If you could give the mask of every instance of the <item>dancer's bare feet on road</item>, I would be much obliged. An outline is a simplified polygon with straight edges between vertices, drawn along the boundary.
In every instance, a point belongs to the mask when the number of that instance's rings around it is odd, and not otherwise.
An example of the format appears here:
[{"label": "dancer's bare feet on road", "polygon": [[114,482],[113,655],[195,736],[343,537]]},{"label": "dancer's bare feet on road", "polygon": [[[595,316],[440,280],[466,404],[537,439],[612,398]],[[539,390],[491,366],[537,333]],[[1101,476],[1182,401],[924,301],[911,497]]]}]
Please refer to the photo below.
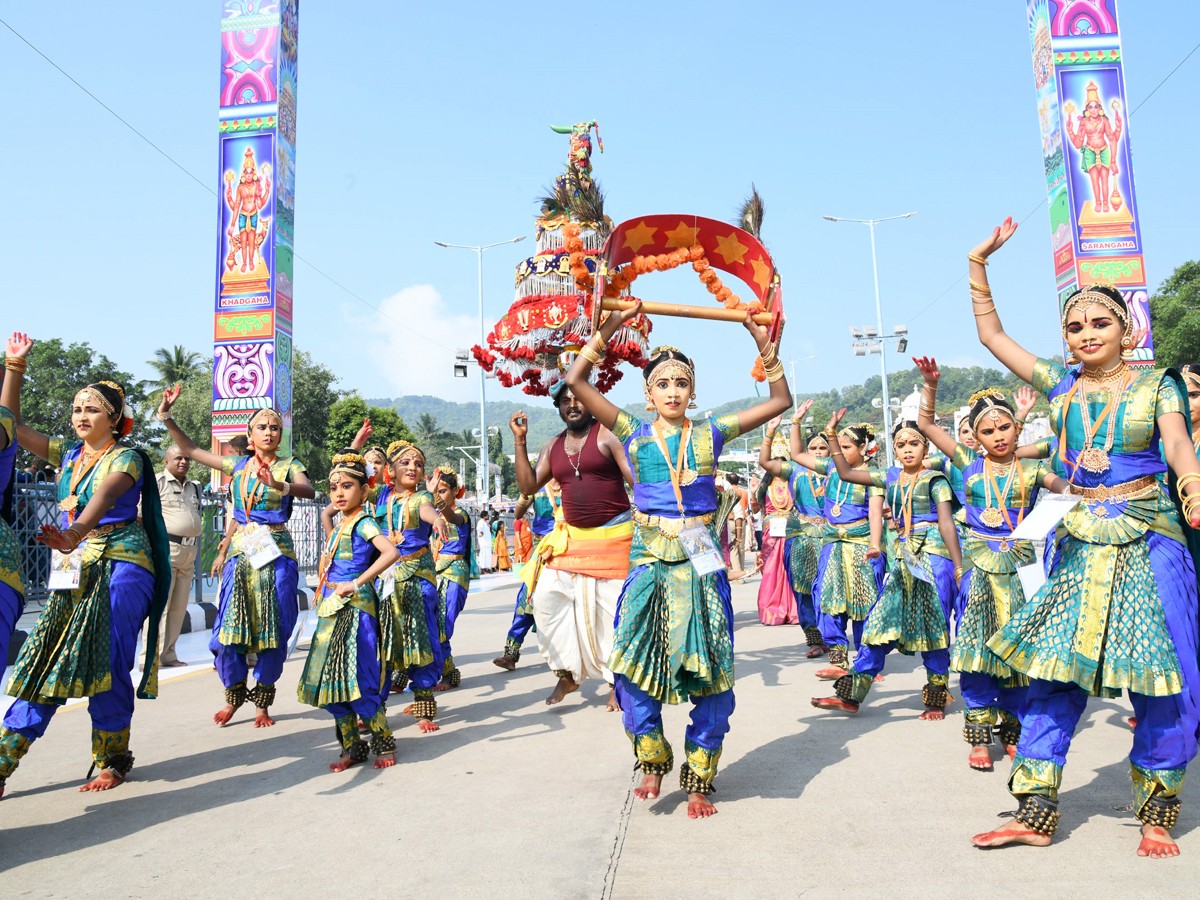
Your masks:
[{"label": "dancer's bare feet on road", "polygon": [[816,672],[814,676],[821,680],[831,681],[848,674],[848,670],[835,666],[831,666]]},{"label": "dancer's bare feet on road", "polygon": [[1023,825],[1014,821],[998,829],[978,834],[971,838],[971,844],[983,849],[1004,846],[1010,844],[1022,844],[1039,847],[1048,846],[1051,842],[1050,836],[1027,828]]},{"label": "dancer's bare feet on road", "polygon": [[236,710],[232,705],[227,705],[213,715],[213,720],[218,726],[223,727],[230,721]]},{"label": "dancer's bare feet on road", "polygon": [[374,762],[374,768],[379,769],[383,769],[393,767],[396,763],[395,757],[393,752],[388,752],[379,755]]},{"label": "dancer's bare feet on road", "polygon": [[255,713],[255,718],[254,727],[259,728],[275,726],[275,720],[270,717],[268,708],[256,708]]},{"label": "dancer's bare feet on road", "polygon": [[359,764],[360,761],[352,759],[347,753],[342,753],[337,760],[329,765],[330,771],[337,773],[342,772],[352,766]]},{"label": "dancer's bare feet on road", "polygon": [[418,720],[418,728],[423,733],[431,733],[440,730],[440,726],[438,725],[430,719],[423,718]]},{"label": "dancer's bare feet on road", "polygon": [[1142,825],[1142,838],[1137,851],[1137,856],[1158,859],[1173,857],[1180,855],[1180,849],[1168,831],[1160,826]]},{"label": "dancer's bare feet on road", "polygon": [[658,799],[661,789],[662,775],[648,773],[643,778],[641,784],[633,789],[633,794],[638,800]]},{"label": "dancer's bare feet on road", "polygon": [[84,785],[80,786],[78,790],[82,792],[93,792],[110,790],[124,783],[127,777],[120,774],[111,768],[105,768],[98,774],[96,778]]},{"label": "dancer's bare feet on road", "polygon": [[513,671],[516,666],[516,662],[505,656],[501,655],[492,661],[496,666],[507,671]]},{"label": "dancer's bare feet on road", "polygon": [[608,698],[605,709],[609,712],[622,712],[621,707],[615,695],[615,689],[612,689]]},{"label": "dancer's bare feet on road", "polygon": [[707,798],[704,794],[698,793],[690,793],[688,796],[688,804],[687,811],[688,817],[693,819],[709,817],[716,814],[718,810]]},{"label": "dancer's bare feet on road", "polygon": [[849,703],[835,696],[834,697],[816,698],[811,698],[811,705],[819,709],[844,713],[847,714],[855,714],[859,712],[859,705]]},{"label": "dancer's bare feet on road", "polygon": [[944,708],[927,707],[923,713],[918,717],[922,721],[939,721],[944,720],[945,716]]},{"label": "dancer's bare feet on road", "polygon": [[971,749],[968,759],[968,763],[971,768],[979,771],[990,772],[994,770],[989,748],[983,745],[975,745]]},{"label": "dancer's bare feet on road", "polygon": [[549,697],[544,702],[549,706],[554,705],[562,701],[566,695],[578,690],[579,686],[575,681],[572,676],[568,674],[560,677],[555,688]]}]

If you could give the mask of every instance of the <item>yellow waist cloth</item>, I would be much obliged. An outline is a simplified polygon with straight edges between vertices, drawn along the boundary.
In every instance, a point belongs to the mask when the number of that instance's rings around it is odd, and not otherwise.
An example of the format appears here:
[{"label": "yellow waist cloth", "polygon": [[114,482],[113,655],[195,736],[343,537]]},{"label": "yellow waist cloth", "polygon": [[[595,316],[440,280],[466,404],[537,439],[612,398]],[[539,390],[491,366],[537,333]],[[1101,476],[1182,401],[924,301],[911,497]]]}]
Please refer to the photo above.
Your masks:
[{"label": "yellow waist cloth", "polygon": [[573,527],[561,519],[556,522],[554,529],[540,541],[532,562],[523,572],[522,580],[531,595],[539,573],[543,566],[601,579],[624,579],[628,573],[630,547],[633,535],[633,522],[627,521],[618,524],[589,528]]}]

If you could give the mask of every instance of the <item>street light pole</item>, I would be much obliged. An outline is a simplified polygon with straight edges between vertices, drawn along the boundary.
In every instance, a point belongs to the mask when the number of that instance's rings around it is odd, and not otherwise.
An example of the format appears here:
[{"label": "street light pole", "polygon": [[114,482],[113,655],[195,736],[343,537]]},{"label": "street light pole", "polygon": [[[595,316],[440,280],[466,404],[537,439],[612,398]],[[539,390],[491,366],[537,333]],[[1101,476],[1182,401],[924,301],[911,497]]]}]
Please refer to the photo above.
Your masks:
[{"label": "street light pole", "polygon": [[[489,462],[488,449],[489,445],[486,416],[486,373],[480,365],[480,416],[481,428],[480,463],[479,467],[481,488],[480,495],[481,509],[487,506],[489,495]],[[478,307],[480,326],[480,346],[484,346],[486,339],[486,325],[483,309],[483,252],[498,246],[517,243],[525,239],[525,234],[508,240],[485,245],[465,245],[434,241],[436,245],[444,248],[467,249],[476,252],[478,265]]]},{"label": "street light pole", "polygon": [[855,219],[827,216],[822,217],[830,222],[848,222],[867,225],[870,232],[877,323],[881,369],[884,432],[883,441],[885,448],[888,467],[894,464],[891,437],[892,424],[891,420],[890,397],[886,367],[886,340],[884,336],[878,271],[875,226],[882,222],[908,218],[917,214],[913,211],[900,215],[877,219]]}]

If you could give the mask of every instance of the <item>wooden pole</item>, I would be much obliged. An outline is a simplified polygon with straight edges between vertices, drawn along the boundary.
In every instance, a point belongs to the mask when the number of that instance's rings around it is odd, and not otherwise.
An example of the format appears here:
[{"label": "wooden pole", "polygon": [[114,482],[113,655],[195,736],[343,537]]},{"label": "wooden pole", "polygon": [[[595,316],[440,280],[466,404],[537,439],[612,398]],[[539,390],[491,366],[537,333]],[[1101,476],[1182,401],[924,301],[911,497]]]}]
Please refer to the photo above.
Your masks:
[{"label": "wooden pole", "polygon": [[[651,316],[655,315],[730,322],[745,322],[746,310],[730,309],[719,307],[689,305],[652,301],[641,301],[641,312]],[[618,298],[605,298],[602,302],[602,309],[606,311],[617,311],[629,309],[635,305],[634,301]],[[761,325],[769,325],[775,320],[775,314],[770,312],[759,312],[752,315],[754,322]]]}]

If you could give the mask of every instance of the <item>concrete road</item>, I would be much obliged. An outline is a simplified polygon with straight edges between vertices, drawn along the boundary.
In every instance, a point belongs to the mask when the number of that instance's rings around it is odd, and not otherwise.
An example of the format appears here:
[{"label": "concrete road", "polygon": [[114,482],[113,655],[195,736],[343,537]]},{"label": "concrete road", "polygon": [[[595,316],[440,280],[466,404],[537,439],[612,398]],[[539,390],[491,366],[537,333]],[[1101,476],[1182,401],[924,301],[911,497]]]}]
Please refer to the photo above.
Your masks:
[{"label": "concrete road", "polygon": [[[335,776],[326,769],[337,753],[331,717],[294,699],[303,650],[287,663],[271,729],[254,729],[248,706],[223,730],[210,722],[222,702],[221,684],[207,662],[203,635],[184,636],[182,653],[194,665],[170,671],[159,701],[138,703],[132,748],[138,760],[128,783],[106,794],[77,794],[89,764],[89,722],[84,703],[64,708],[10,781],[0,808],[0,897],[326,897],[331,896],[616,898],[858,896],[967,897],[1177,896],[1200,874],[1200,807],[1189,783],[1178,835],[1184,856],[1172,861],[1139,860],[1128,778],[1126,703],[1093,701],[1081,725],[1064,781],[1061,828],[1052,847],[975,851],[966,838],[1002,822],[995,814],[1015,806],[1005,789],[1006,765],[987,775],[969,770],[957,713],[941,723],[918,722],[923,674],[912,660],[896,655],[856,719],[819,713],[808,702],[830,688],[812,677],[821,662],[805,660],[800,629],[757,624],[754,583],[735,586],[738,706],[718,777],[717,817],[691,822],[674,775],[656,803],[633,801],[632,753],[617,716],[604,711],[605,686],[594,682],[553,709],[542,703],[554,683],[532,638],[515,673],[492,666],[511,616],[513,588],[472,595],[454,643],[464,683],[442,698],[441,732],[423,736],[392,702],[399,763],[389,771],[360,767]],[[673,707],[665,715],[668,737],[681,753],[687,707]]]}]

